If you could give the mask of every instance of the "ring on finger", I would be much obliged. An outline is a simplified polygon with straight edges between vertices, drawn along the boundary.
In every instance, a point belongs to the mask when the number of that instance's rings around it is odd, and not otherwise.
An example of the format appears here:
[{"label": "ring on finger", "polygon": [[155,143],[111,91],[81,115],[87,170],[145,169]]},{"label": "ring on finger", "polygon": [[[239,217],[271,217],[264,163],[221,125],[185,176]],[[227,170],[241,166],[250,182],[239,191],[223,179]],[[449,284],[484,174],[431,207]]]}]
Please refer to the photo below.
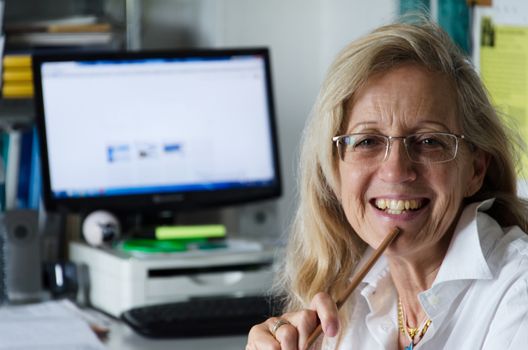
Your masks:
[{"label": "ring on finger", "polygon": [[276,322],[274,324],[271,330],[271,333],[275,338],[277,330],[282,326],[288,324],[290,324],[290,322],[285,319],[281,318],[278,318]]}]

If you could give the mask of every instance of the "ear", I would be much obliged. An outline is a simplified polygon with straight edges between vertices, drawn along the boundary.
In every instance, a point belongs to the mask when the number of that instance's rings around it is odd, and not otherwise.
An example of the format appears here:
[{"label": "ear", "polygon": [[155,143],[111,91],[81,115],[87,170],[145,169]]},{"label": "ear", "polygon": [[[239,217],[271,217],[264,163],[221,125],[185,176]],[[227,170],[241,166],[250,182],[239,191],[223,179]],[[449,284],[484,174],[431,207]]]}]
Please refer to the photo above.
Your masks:
[{"label": "ear", "polygon": [[490,155],[480,149],[476,149],[472,154],[473,159],[471,173],[465,193],[464,197],[470,197],[479,191],[482,186],[490,161]]}]

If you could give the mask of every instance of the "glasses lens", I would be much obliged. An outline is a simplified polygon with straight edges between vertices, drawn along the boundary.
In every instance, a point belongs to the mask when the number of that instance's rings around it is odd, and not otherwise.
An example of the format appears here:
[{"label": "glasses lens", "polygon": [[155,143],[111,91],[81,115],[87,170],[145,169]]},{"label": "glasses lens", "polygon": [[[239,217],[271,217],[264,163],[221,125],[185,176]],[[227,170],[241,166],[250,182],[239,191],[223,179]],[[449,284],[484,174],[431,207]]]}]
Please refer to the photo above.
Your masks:
[{"label": "glasses lens", "polygon": [[388,138],[382,135],[368,134],[352,134],[341,137],[337,142],[340,156],[343,161],[350,163],[366,161],[375,161],[382,160],[385,156],[388,142]]},{"label": "glasses lens", "polygon": [[422,163],[433,163],[446,162],[454,159],[457,152],[458,140],[455,135],[444,133],[424,133],[422,134],[417,134],[407,137],[406,141],[407,151],[410,159],[415,162]]}]

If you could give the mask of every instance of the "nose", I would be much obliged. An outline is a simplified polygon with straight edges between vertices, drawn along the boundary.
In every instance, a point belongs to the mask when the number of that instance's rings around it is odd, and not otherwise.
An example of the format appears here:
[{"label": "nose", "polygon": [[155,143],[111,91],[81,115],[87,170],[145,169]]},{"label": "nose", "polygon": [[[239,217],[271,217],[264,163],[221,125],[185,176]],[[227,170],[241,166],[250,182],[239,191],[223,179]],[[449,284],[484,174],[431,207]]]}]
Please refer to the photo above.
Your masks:
[{"label": "nose", "polygon": [[404,140],[400,138],[393,138],[390,143],[387,155],[384,161],[381,163],[380,172],[382,180],[389,183],[404,183],[414,181],[417,176],[415,165],[410,159],[405,148]]}]

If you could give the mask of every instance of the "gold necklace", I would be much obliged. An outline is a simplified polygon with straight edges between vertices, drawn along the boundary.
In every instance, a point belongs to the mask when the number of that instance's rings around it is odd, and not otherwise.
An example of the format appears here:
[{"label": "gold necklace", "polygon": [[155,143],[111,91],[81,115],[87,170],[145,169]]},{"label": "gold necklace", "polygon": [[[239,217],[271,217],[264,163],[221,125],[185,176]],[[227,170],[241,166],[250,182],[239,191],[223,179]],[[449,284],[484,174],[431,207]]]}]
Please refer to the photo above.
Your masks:
[{"label": "gold necklace", "polygon": [[[427,319],[423,324],[422,327],[407,327],[406,323],[402,304],[400,298],[398,301],[398,323],[400,331],[403,335],[407,335],[410,339],[411,343],[406,349],[412,349],[412,345],[415,345],[419,340],[423,338],[431,323],[431,319]],[[419,335],[418,339],[414,339]]]}]

